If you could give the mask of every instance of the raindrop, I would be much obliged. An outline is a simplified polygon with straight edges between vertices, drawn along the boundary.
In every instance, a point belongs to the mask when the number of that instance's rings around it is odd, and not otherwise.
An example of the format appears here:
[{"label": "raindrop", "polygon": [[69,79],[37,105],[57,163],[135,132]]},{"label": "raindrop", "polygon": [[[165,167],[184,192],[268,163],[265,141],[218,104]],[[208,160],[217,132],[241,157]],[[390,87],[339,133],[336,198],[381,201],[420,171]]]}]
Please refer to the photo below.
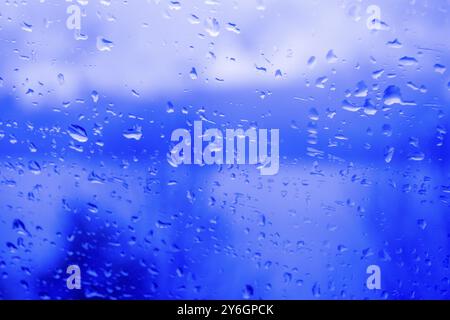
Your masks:
[{"label": "raindrop", "polygon": [[193,66],[189,74],[191,79],[194,80],[196,80],[198,77],[196,69]]},{"label": "raindrop", "polygon": [[316,62],[316,58],[315,56],[311,56],[308,60],[307,63],[308,67],[312,68],[312,66],[313,68]]},{"label": "raindrop", "polygon": [[78,125],[72,124],[68,129],[68,131],[67,131],[71,138],[79,142],[84,143],[88,141],[88,137],[85,129],[82,127]]},{"label": "raindrop", "polygon": [[181,3],[178,1],[171,1],[169,4],[169,9],[172,10],[180,10],[181,8]]},{"label": "raindrop", "polygon": [[238,34],[240,34],[240,30],[237,26],[236,24],[232,23],[228,23],[226,29],[231,32]]},{"label": "raindrop", "polygon": [[170,101],[168,101],[167,104],[166,112],[169,113],[169,114],[174,112],[175,111],[173,103]]},{"label": "raindrop", "polygon": [[384,72],[384,69],[379,69],[381,70],[377,70],[372,73],[372,78],[376,80],[380,78]]},{"label": "raindrop", "polygon": [[393,147],[388,147],[390,146],[386,147],[384,155],[385,161],[386,163],[390,163],[392,160],[395,150],[395,148]]},{"label": "raindrop", "polygon": [[97,91],[93,90],[91,94],[91,97],[94,103],[97,103],[99,99],[99,95]]},{"label": "raindrop", "polygon": [[402,94],[400,88],[394,85],[391,85],[385,89],[383,98],[384,104],[390,106],[395,104],[406,105],[417,105],[413,102],[409,102],[403,101],[402,96]]},{"label": "raindrop", "polygon": [[28,170],[29,168],[30,172],[36,175],[40,174],[41,172],[41,168],[39,164],[35,161],[30,161],[28,165]]},{"label": "raindrop", "polygon": [[366,99],[363,109],[365,114],[367,115],[374,116],[377,112],[378,111],[377,109],[372,103],[370,99]]},{"label": "raindrop", "polygon": [[134,89],[132,89],[131,92],[133,95],[134,96],[138,98],[140,97],[140,95],[138,91]]},{"label": "raindrop", "polygon": [[392,48],[401,48],[402,46],[401,42],[397,39],[394,39],[394,40],[387,42],[387,46],[391,47]]},{"label": "raindrop", "polygon": [[200,22],[200,21],[199,17],[193,14],[188,18],[188,21],[192,24],[199,24]]},{"label": "raindrop", "polygon": [[382,131],[383,135],[384,135],[388,137],[392,136],[392,129],[391,125],[387,124],[384,124],[382,127]]},{"label": "raindrop", "polygon": [[319,298],[321,295],[321,291],[320,286],[317,282],[315,283],[314,284],[312,288],[312,293],[314,297]]},{"label": "raindrop", "polygon": [[216,37],[219,35],[220,31],[220,27],[219,23],[216,18],[208,17],[205,21],[205,29],[208,34],[212,37]]},{"label": "raindrop", "polygon": [[31,236],[30,232],[27,229],[23,221],[19,219],[14,219],[13,224],[13,229],[17,231],[18,234]]},{"label": "raindrop", "polygon": [[363,81],[359,81],[357,85],[357,89],[355,90],[354,95],[356,97],[367,97],[368,93],[368,88],[365,82]]},{"label": "raindrop", "polygon": [[347,110],[345,111],[355,112],[359,111],[361,108],[357,106],[354,105],[347,100],[344,100],[342,103],[342,109]]},{"label": "raindrop", "polygon": [[98,36],[96,40],[96,46],[99,51],[111,51],[114,45],[112,41],[109,40],[102,37]]},{"label": "raindrop", "polygon": [[25,22],[23,22],[22,26],[22,30],[26,31],[27,32],[32,32],[32,25]]},{"label": "raindrop", "polygon": [[446,67],[443,65],[439,64],[435,64],[434,67],[435,72],[442,74],[444,74],[446,71]]},{"label": "raindrop", "polygon": [[282,78],[282,71],[279,69],[278,68],[275,72],[275,78],[278,79]]},{"label": "raindrop", "polygon": [[417,161],[421,161],[425,159],[425,154],[423,152],[419,151],[414,151],[416,152],[412,152],[408,157],[408,160]]},{"label": "raindrop", "polygon": [[247,300],[252,298],[253,297],[254,291],[253,287],[250,285],[246,285],[243,291],[243,299],[245,299]]},{"label": "raindrop", "polygon": [[159,220],[155,223],[156,227],[160,229],[164,229],[169,228],[172,224],[170,222],[166,222]]},{"label": "raindrop", "polygon": [[425,219],[418,219],[417,221],[417,225],[418,225],[420,229],[424,230],[427,226],[427,221],[426,223]]},{"label": "raindrop", "polygon": [[143,136],[142,131],[141,133],[142,128],[138,126],[137,126],[123,132],[123,136],[127,139],[133,139],[139,141],[142,137]]},{"label": "raindrop", "polygon": [[57,77],[58,79],[59,84],[62,85],[63,85],[65,81],[64,76],[62,73],[59,73]]},{"label": "raindrop", "polygon": [[403,56],[405,57],[403,57],[399,59],[400,65],[405,66],[413,66],[417,65],[418,61],[413,57]]},{"label": "raindrop", "polygon": [[321,88],[325,88],[325,85],[328,80],[329,79],[325,76],[324,76],[317,78],[315,83],[316,87]]},{"label": "raindrop", "polygon": [[333,50],[329,50],[326,56],[326,59],[328,63],[336,63],[338,61],[338,57],[336,55]]}]

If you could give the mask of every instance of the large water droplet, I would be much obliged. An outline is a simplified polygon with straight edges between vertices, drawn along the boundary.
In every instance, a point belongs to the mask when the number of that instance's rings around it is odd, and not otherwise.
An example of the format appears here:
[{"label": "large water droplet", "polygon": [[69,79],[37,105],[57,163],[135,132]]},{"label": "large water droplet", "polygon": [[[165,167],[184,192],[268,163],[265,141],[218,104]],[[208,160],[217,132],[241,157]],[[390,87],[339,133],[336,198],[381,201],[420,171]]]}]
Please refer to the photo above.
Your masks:
[{"label": "large water droplet", "polygon": [[395,104],[406,105],[417,105],[413,102],[408,102],[403,100],[402,95],[400,88],[394,85],[391,85],[385,89],[383,98],[384,104],[390,106]]},{"label": "large water droplet", "polygon": [[403,56],[405,57],[403,57],[399,59],[400,65],[405,66],[414,66],[418,64],[418,61],[413,57]]},{"label": "large water droplet", "polygon": [[68,129],[67,133],[68,133],[71,138],[79,142],[83,143],[88,141],[88,137],[85,129],[82,127],[78,125],[72,124]]}]

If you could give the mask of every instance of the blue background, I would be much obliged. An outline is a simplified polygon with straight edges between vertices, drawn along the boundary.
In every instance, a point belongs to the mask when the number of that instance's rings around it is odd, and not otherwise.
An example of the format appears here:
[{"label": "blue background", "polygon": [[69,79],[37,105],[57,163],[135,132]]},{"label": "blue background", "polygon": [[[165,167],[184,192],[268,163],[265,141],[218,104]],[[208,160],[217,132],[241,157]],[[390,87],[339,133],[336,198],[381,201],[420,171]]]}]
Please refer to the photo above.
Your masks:
[{"label": "blue background", "polygon": [[[0,299],[393,299],[448,299],[450,286],[450,193],[448,119],[450,100],[450,41],[450,1],[370,1],[170,1],[160,0],[114,1],[0,1]],[[255,166],[171,166],[167,160],[172,130],[190,127],[195,120],[204,120],[204,128],[280,128],[280,172],[274,176],[261,176]],[[82,271],[82,290],[66,289],[66,266],[78,264]],[[80,33],[66,28],[67,7],[73,3],[82,9]],[[373,264],[381,266],[381,290],[366,289],[366,267]],[[380,10],[380,30],[370,29],[371,15],[365,10],[374,3]],[[84,128],[84,143],[71,137],[73,125]],[[140,140],[126,138],[127,132],[141,132]]]}]

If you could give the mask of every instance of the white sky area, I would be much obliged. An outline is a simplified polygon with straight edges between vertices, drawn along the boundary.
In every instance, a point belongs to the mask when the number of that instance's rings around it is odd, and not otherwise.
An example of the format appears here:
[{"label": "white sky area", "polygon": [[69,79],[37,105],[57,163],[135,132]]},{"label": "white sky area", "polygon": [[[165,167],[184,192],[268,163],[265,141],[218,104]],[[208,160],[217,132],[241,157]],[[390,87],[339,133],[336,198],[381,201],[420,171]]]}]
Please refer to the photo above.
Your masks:
[{"label": "white sky area", "polygon": [[[337,63],[362,57],[367,61],[370,56],[382,51],[387,40],[399,38],[404,46],[442,48],[443,52],[449,51],[443,44],[450,33],[447,10],[450,6],[448,1],[353,1],[345,0],[335,1],[261,0],[225,1],[110,0],[84,1],[40,0],[16,1],[9,0],[0,2],[0,25],[1,57],[0,72],[5,88],[17,87],[15,95],[40,102],[48,96],[70,101],[91,90],[97,90],[100,94],[130,96],[133,89],[142,97],[174,93],[202,86],[209,89],[249,87],[253,90],[259,86],[289,85],[301,79],[301,75],[312,71],[307,62],[311,56],[316,56],[315,72],[329,72],[330,66],[325,57],[331,48],[338,57]],[[76,39],[74,32],[66,27],[67,9],[73,3],[82,8],[81,29],[84,40]],[[388,30],[375,32],[368,29],[367,20],[371,17],[365,10],[374,3],[380,7],[382,20],[389,26]],[[106,39],[114,43],[109,50],[98,50],[97,39]],[[218,29],[208,29],[208,22],[215,18],[219,25]],[[199,78],[192,80],[189,73],[194,66]],[[229,23],[237,25],[239,33],[230,30]],[[282,72],[281,78],[274,77],[277,70]],[[64,76],[63,84],[58,77],[58,73]],[[34,93],[26,95],[27,89],[32,89]],[[409,55],[414,55],[417,50],[412,50]],[[44,97],[37,96],[40,91]],[[266,72],[256,69],[265,68]]]}]

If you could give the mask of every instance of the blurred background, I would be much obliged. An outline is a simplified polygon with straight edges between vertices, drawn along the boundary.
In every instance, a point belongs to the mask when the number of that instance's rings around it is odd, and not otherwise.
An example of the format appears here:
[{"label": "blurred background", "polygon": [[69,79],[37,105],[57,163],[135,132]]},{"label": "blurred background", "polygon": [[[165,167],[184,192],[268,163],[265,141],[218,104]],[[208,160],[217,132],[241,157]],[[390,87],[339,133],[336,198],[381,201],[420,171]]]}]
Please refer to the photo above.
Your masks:
[{"label": "blurred background", "polygon": [[[77,0],[0,0],[0,299],[448,299],[450,286],[450,154],[448,137],[450,96],[450,0],[357,1],[192,0]],[[200,119],[204,128],[280,128],[280,170],[276,176],[261,176],[255,166],[172,166],[167,159],[171,146],[170,135],[176,128],[189,128]],[[81,266],[82,290],[68,290],[66,268],[74,264]],[[381,267],[381,290],[369,290],[366,286],[368,265]]]}]

